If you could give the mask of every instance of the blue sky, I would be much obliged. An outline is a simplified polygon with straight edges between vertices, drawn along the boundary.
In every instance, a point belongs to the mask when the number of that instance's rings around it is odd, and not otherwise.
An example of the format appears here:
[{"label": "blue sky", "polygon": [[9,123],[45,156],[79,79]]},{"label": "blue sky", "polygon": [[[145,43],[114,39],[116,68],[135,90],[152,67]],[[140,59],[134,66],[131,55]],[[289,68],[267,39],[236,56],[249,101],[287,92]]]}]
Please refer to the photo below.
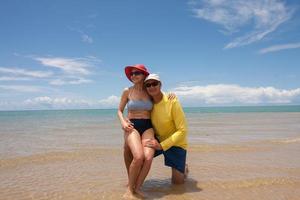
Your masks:
[{"label": "blue sky", "polygon": [[217,0],[145,1],[141,0],[117,1],[99,1],[95,0],[75,1],[66,0],[40,1],[25,1],[7,0],[0,3],[0,110],[92,108],[112,108],[117,107],[122,90],[131,84],[124,75],[124,66],[139,63],[145,64],[151,72],[158,73],[163,81],[163,90],[175,92],[184,106],[273,105],[300,104],[300,5],[298,0],[254,0],[250,1],[236,0]]}]

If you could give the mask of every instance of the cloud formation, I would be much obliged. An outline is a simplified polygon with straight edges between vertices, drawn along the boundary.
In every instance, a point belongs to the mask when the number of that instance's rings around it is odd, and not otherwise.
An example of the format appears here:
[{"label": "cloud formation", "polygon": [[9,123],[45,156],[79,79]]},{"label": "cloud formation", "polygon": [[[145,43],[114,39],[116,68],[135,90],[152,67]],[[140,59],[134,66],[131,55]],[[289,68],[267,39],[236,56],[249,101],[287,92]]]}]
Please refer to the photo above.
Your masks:
[{"label": "cloud formation", "polygon": [[[75,28],[70,26],[68,28],[72,31],[79,33],[81,37],[82,42],[86,43],[91,44],[94,42],[93,38],[89,35],[85,33],[86,32],[79,28]],[[97,14],[92,14],[88,16],[89,19],[93,19],[97,17]],[[85,26],[88,28],[94,27],[94,25],[93,24],[89,24]]]},{"label": "cloud formation", "polygon": [[[255,105],[279,105],[300,104],[300,88],[292,89],[279,89],[272,87],[244,87],[237,85],[217,84],[215,85],[211,85],[201,86],[197,85],[193,86],[184,86],[184,85],[176,87],[170,90],[176,94],[182,103],[182,105],[187,107],[192,106],[232,106]],[[91,100],[76,98],[62,97],[40,96],[28,99],[22,102],[6,102],[0,101],[0,110],[16,109],[82,109],[117,108],[120,100],[120,97],[112,95],[100,100]],[[38,92],[42,90],[39,87],[11,86],[0,85],[0,89],[15,90],[19,90],[23,92]]]},{"label": "cloud formation", "polygon": [[118,105],[120,100],[120,97],[114,96],[116,95],[112,95],[104,99],[99,100],[99,102],[98,102],[101,107],[104,108],[117,108]]},{"label": "cloud formation", "polygon": [[86,58],[74,58],[54,57],[34,57],[35,60],[40,62],[41,64],[46,66],[51,67],[57,68],[63,71],[67,74],[74,74],[87,75],[91,73],[89,70],[89,68],[93,67],[93,65],[90,59]]},{"label": "cloud formation", "polygon": [[[78,99],[66,97],[57,97],[41,96],[33,98],[27,99],[24,101],[20,103],[17,104],[19,105],[10,104],[10,107],[21,107],[24,109],[81,109],[79,108],[85,109],[94,108],[92,109],[103,108],[101,109],[108,108],[117,108],[117,107],[119,103],[120,97],[118,97],[113,95],[106,98],[102,99],[98,101],[94,100]],[[0,106],[5,105],[5,102],[0,102]],[[6,107],[3,108],[7,109],[8,104],[6,102]],[[4,109],[0,107],[0,111],[2,109]]]},{"label": "cloud formation", "polygon": [[74,77],[71,79],[55,79],[50,81],[49,83],[52,85],[58,85],[56,86],[63,85],[76,85],[81,84],[94,82],[92,80],[79,77],[79,78]]},{"label": "cloud formation", "polygon": [[91,103],[85,100],[71,99],[66,97],[62,97],[58,98],[58,97],[53,98],[46,96],[40,96],[42,97],[31,98],[33,99],[28,99],[23,102],[24,107],[34,109],[59,109],[78,108],[89,108],[91,105]]},{"label": "cloud formation", "polygon": [[293,89],[289,90],[278,89],[273,87],[244,87],[237,85],[216,84],[218,85],[196,86],[183,86],[177,87],[171,90],[176,93],[185,104],[191,106],[219,105],[244,105],[273,104],[287,104],[300,103],[300,88]]},{"label": "cloud formation", "polygon": [[55,68],[59,70],[58,73],[57,71],[59,77],[49,81],[50,86],[51,85],[75,85],[89,83],[94,82],[86,77],[93,74],[92,70],[95,66],[95,65],[100,63],[102,61],[97,58],[93,56],[90,56],[82,58],[77,58],[55,57],[38,57],[36,56],[32,58],[39,62],[43,65],[49,67]]},{"label": "cloud formation", "polygon": [[29,85],[30,86],[20,85],[0,85],[0,89],[11,91],[26,93],[34,93],[43,91],[43,89],[41,87]]},{"label": "cloud formation", "polygon": [[34,79],[31,78],[24,77],[20,77],[6,76],[2,76],[1,78],[0,76],[0,81],[29,81]]},{"label": "cloud formation", "polygon": [[36,78],[42,78],[49,77],[54,74],[53,73],[48,71],[37,71],[27,70],[19,68],[13,68],[15,67],[10,68],[6,67],[0,67],[0,73],[10,74],[16,76],[22,76],[19,78],[24,78],[24,76]]},{"label": "cloud formation", "polygon": [[262,49],[258,52],[261,54],[264,54],[268,53],[273,52],[284,50],[291,49],[300,48],[300,43],[289,43],[291,44],[287,44],[275,45]]},{"label": "cloud formation", "polygon": [[250,44],[258,41],[264,38],[269,34],[276,30],[279,26],[291,18],[293,11],[285,5],[285,3],[281,0],[253,0],[249,1],[239,0],[201,0],[197,1],[194,1],[190,4],[192,7],[196,17],[202,19],[221,25],[226,33],[234,33],[241,32],[242,27],[251,26],[251,30],[241,36],[239,36],[225,46],[225,49],[238,47]]},{"label": "cloud formation", "polygon": [[89,44],[93,43],[93,38],[90,36],[86,34],[82,34],[81,37],[82,37],[82,41],[86,43],[90,43]]}]

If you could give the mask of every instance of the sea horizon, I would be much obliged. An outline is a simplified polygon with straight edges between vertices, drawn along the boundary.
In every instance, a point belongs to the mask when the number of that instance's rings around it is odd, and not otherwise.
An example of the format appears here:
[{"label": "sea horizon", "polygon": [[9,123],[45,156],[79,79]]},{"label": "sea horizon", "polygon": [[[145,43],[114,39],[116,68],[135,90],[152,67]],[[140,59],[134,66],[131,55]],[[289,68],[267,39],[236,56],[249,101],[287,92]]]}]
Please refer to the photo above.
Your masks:
[{"label": "sea horizon", "polygon": [[[197,111],[206,113],[206,112],[210,113],[211,112],[221,112],[219,113],[226,112],[279,112],[300,112],[300,105],[296,104],[294,105],[228,105],[214,106],[216,105],[209,106],[211,105],[205,106],[182,106],[185,112],[191,112]],[[48,108],[50,109],[18,109],[14,110],[12,109],[4,110],[0,110],[0,112],[20,112],[25,111],[23,112],[30,111],[86,111],[91,110],[96,111],[94,110],[113,111],[117,111],[117,108],[52,108],[54,109]]]}]

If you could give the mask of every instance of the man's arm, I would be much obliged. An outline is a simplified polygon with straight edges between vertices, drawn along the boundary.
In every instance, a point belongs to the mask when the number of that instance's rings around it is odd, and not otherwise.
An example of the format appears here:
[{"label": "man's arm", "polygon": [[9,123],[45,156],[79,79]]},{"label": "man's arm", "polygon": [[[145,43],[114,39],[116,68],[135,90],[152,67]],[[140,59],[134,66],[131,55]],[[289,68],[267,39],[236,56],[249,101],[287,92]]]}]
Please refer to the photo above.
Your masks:
[{"label": "man's arm", "polygon": [[177,146],[180,143],[186,139],[187,130],[187,126],[185,116],[182,108],[179,101],[177,99],[173,101],[173,103],[171,113],[172,118],[174,122],[176,131],[172,134],[166,139],[162,142],[160,144],[163,150],[165,151],[169,149],[169,148],[173,146]]}]

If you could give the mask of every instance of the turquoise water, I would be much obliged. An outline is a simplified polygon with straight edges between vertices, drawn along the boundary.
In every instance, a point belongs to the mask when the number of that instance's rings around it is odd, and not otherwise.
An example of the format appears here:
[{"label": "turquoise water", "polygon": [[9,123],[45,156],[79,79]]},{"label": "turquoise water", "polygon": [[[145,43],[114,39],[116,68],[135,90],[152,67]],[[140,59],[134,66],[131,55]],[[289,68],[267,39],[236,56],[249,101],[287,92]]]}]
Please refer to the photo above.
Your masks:
[{"label": "turquoise water", "polygon": [[[75,118],[79,119],[84,116],[84,119],[89,119],[87,120],[93,119],[111,120],[116,119],[117,109],[83,109],[79,110],[39,110],[17,111],[0,111],[0,120],[19,119],[25,118],[32,119],[36,118],[43,117],[43,119],[59,118]],[[290,105],[288,106],[243,106],[221,107],[185,107],[184,110],[186,114],[193,113],[239,113],[272,112],[300,112],[300,105]]]},{"label": "turquoise water", "polygon": [[77,118],[81,116],[84,116],[89,118],[100,117],[109,119],[114,118],[115,118],[117,111],[116,109],[83,109],[81,110],[36,110],[16,111],[0,111],[0,119],[10,118],[24,118],[22,117],[31,118],[37,118],[41,116],[43,116],[43,118],[51,118],[55,117],[68,118],[73,117]]},{"label": "turquoise water", "polygon": [[[300,146],[300,106],[251,106],[247,107],[218,107],[184,108],[188,124],[188,162],[191,170],[186,184],[181,189],[170,185],[170,169],[164,166],[163,156],[156,158],[145,183],[144,191],[153,199],[246,199],[290,199],[297,199],[300,193],[300,161],[298,157]],[[127,177],[122,155],[122,150],[124,142],[124,134],[116,115],[117,109],[93,110],[58,110],[36,111],[0,111],[0,199],[121,199],[127,182]]]},{"label": "turquoise water", "polygon": [[[123,132],[118,118],[116,109],[87,109],[83,110],[61,110],[19,111],[0,111],[0,157],[7,157],[20,156],[53,151],[71,151],[78,148],[94,146],[107,147],[121,147],[123,143]],[[189,131],[188,135],[190,144],[199,144],[206,143],[219,144],[236,143],[263,140],[269,140],[286,138],[298,141],[300,126],[300,106],[250,106],[248,107],[210,107],[184,108],[186,114]]]},{"label": "turquoise water", "polygon": [[13,125],[22,126],[21,124],[34,126],[37,124],[51,126],[76,126],[83,125],[89,123],[95,123],[93,124],[104,122],[110,122],[117,119],[117,109],[83,109],[81,110],[37,110],[15,111],[0,111],[0,126],[5,127]]},{"label": "turquoise water", "polygon": [[289,105],[287,106],[242,106],[222,107],[198,107],[184,108],[184,111],[187,113],[244,113],[263,112],[300,112],[300,105]]}]

